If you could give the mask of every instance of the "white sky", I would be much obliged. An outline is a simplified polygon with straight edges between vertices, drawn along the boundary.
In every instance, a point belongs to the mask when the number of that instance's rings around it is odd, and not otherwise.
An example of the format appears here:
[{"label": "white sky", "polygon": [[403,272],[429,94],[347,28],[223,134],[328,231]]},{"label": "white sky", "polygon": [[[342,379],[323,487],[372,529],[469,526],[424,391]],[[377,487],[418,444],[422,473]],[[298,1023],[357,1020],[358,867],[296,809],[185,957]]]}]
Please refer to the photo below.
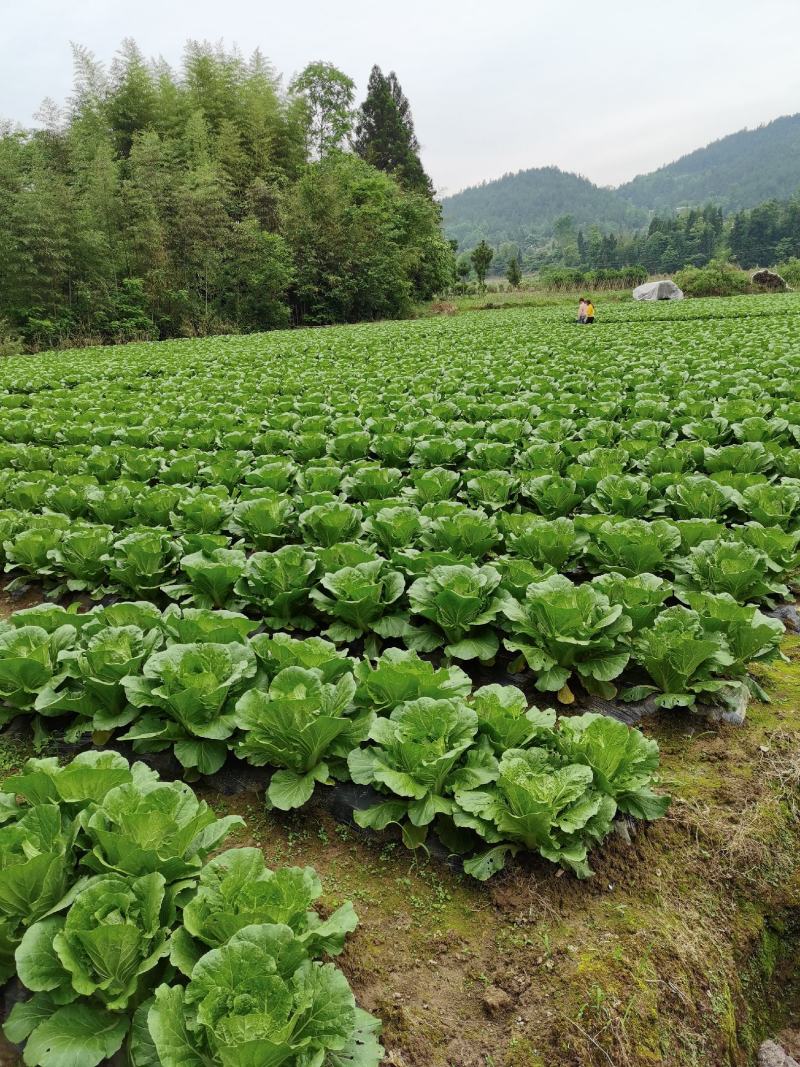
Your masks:
[{"label": "white sky", "polygon": [[186,38],[222,40],[248,53],[258,46],[287,78],[317,58],[335,63],[357,81],[360,101],[372,63],[395,70],[412,106],[424,163],[441,194],[526,167],[554,164],[583,174],[601,184],[617,184],[728,133],[800,110],[799,0],[650,0],[613,0],[592,4],[582,0],[481,0],[295,0],[71,0],[0,0],[0,116],[29,125],[44,96],[63,102],[72,86],[70,40],[88,46],[98,58],[109,62],[123,37],[132,36],[147,56],[161,55],[177,65]]}]

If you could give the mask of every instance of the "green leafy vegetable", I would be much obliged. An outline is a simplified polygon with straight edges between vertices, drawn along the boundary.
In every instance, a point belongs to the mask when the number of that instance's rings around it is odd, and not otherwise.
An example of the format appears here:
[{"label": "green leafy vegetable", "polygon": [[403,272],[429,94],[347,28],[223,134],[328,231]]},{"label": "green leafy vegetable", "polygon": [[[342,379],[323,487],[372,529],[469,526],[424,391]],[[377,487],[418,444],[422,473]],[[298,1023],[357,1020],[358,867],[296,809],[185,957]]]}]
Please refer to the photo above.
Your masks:
[{"label": "green leafy vegetable", "polygon": [[196,768],[200,773],[209,774],[221,768],[227,754],[227,740],[234,731],[236,725],[233,707],[236,698],[257,671],[256,656],[249,646],[236,643],[221,644],[208,642],[174,645],[153,655],[145,663],[141,674],[126,676],[122,681],[129,702],[136,708],[145,710],[122,739],[133,741],[142,750],[158,751],[173,744],[175,755],[185,768]]},{"label": "green leafy vegetable", "polygon": [[412,613],[428,620],[432,625],[422,627],[405,639],[408,646],[419,651],[427,651],[443,645],[446,654],[454,658],[490,660],[495,656],[499,645],[498,634],[489,626],[511,601],[508,594],[499,589],[500,573],[490,566],[456,565],[434,567],[426,577],[418,578],[407,591]]},{"label": "green leafy vegetable", "polygon": [[342,951],[346,935],[355,929],[358,920],[349,900],[324,920],[312,906],[322,893],[322,885],[313,868],[284,867],[274,871],[266,867],[263,854],[258,848],[240,848],[226,851],[210,860],[202,869],[197,890],[183,910],[183,926],[173,934],[171,961],[188,976],[201,955],[211,948],[219,948],[245,927],[258,924],[282,924],[290,927],[311,957],[337,954]]},{"label": "green leafy vegetable", "polygon": [[587,691],[609,699],[615,695],[617,689],[610,683],[621,674],[630,657],[621,639],[631,628],[631,620],[623,613],[621,604],[612,604],[607,596],[590,584],[578,586],[562,575],[555,575],[529,586],[524,602],[510,601],[504,609],[512,636],[503,641],[507,649],[521,653],[521,657],[536,674],[536,687],[542,691],[558,692],[562,701],[571,702],[574,698],[568,685],[574,673]]},{"label": "green leafy vegetable", "polygon": [[328,1057],[339,1056],[342,1065],[349,1061],[362,1067],[377,1067],[383,1051],[376,1038],[378,1023],[357,1007],[345,977],[331,964],[314,963],[307,958],[304,947],[289,927],[281,925],[252,925],[237,932],[227,944],[204,955],[195,966],[187,987],[160,985],[147,1020],[162,1067],[195,1067],[211,1062],[229,1066],[289,1063],[322,1064]]},{"label": "green leafy vegetable", "polygon": [[356,683],[351,673],[343,673],[334,684],[324,682],[322,672],[295,667],[286,667],[275,675],[266,690],[250,689],[236,703],[235,722],[245,734],[237,747],[237,754],[257,766],[269,765],[280,768],[272,774],[267,794],[269,804],[284,810],[302,806],[311,798],[316,784],[329,782],[332,773],[341,772],[348,752],[366,736],[372,716],[370,712],[356,712],[353,705]]}]

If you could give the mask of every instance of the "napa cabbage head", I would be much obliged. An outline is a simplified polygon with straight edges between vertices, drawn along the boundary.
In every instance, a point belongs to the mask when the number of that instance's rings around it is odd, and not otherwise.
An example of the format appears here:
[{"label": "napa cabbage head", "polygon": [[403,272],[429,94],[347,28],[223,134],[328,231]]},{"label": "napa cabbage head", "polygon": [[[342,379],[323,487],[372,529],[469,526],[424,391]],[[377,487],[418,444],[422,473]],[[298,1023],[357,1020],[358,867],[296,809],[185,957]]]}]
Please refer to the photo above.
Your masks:
[{"label": "napa cabbage head", "polygon": [[130,675],[122,680],[130,704],[145,711],[123,738],[142,744],[146,751],[148,742],[162,748],[174,743],[175,755],[185,767],[196,768],[202,773],[213,773],[223,764],[227,751],[226,741],[237,727],[232,705],[257,671],[256,657],[250,646],[234,642],[226,644],[208,642],[173,645],[149,658],[144,665],[142,674]]},{"label": "napa cabbage head", "polygon": [[443,645],[447,654],[453,658],[490,660],[497,653],[499,642],[495,629],[490,625],[511,600],[508,594],[500,588],[500,573],[490,566],[479,567],[474,565],[435,566],[429,574],[416,580],[407,591],[412,614],[428,620],[428,624],[417,628],[417,632],[405,638],[407,645],[419,651],[428,651]]},{"label": "napa cabbage head", "polygon": [[491,684],[476,689],[472,695],[471,704],[477,715],[480,734],[488,739],[496,755],[501,755],[505,750],[523,748],[533,744],[554,747],[556,715],[554,711],[530,707],[523,691],[515,686]]},{"label": "napa cabbage head", "polygon": [[35,992],[49,994],[64,1004],[82,997],[92,997],[111,1011],[124,1011],[146,986],[148,974],[168,955],[170,928],[175,918],[175,904],[161,873],[154,872],[136,879],[109,874],[93,880],[74,897],[65,914],[48,916],[29,928],[16,953],[17,968],[22,984]]},{"label": "napa cabbage head", "polygon": [[659,749],[656,741],[645,737],[640,731],[606,715],[587,713],[582,715],[561,718],[558,734],[558,748],[570,763],[583,763],[592,769],[595,787],[613,797],[620,811],[642,819],[654,819],[663,815],[669,804],[669,797],[655,794],[653,787],[656,783],[659,764]]},{"label": "napa cabbage head", "polygon": [[333,965],[309,961],[304,947],[287,925],[261,924],[242,928],[223,946],[207,953],[195,964],[187,986],[160,986],[148,1016],[148,1026],[162,1067],[218,1063],[226,1067],[261,1067],[283,1063],[336,1064],[358,1063],[361,1067],[377,1067],[384,1053],[377,1040],[378,1022],[357,1007],[345,976]]},{"label": "napa cabbage head", "polygon": [[359,706],[371,708],[380,713],[389,712],[401,704],[421,697],[446,698],[467,696],[472,688],[469,676],[457,666],[452,665],[435,668],[428,660],[424,660],[415,651],[389,648],[375,661],[364,659],[358,662],[354,671],[357,683],[356,702]]},{"label": "napa cabbage head", "polygon": [[342,951],[346,935],[355,929],[358,921],[350,901],[346,902],[323,919],[313,906],[322,894],[322,885],[313,868],[282,867],[274,871],[266,866],[262,850],[255,848],[239,848],[226,851],[208,861],[201,871],[197,890],[183,909],[183,924],[172,936],[171,961],[188,976],[200,956],[210,949],[223,946],[240,930],[247,926],[266,923],[289,925],[310,956],[333,955]]},{"label": "napa cabbage head", "polygon": [[136,877],[154,872],[160,872],[169,884],[196,877],[205,859],[235,826],[244,825],[239,815],[217,818],[206,802],[199,800],[189,786],[182,782],[162,782],[141,763],[132,766],[133,781],[110,789],[99,803],[89,805],[80,812],[78,819],[84,851],[82,865],[90,871]]},{"label": "napa cabbage head", "polygon": [[429,825],[439,816],[450,817],[453,809],[452,796],[455,790],[490,781],[496,772],[496,762],[488,745],[475,745],[478,723],[475,711],[462,700],[423,697],[398,706],[388,718],[375,718],[369,734],[372,744],[352,750],[347,758],[350,775],[355,784],[370,785],[390,796],[390,800],[355,812],[357,825],[382,829],[391,822],[400,824],[407,844],[413,848],[423,843]]},{"label": "napa cabbage head", "polygon": [[38,706],[41,713],[52,714],[70,712],[78,717],[78,723],[71,728],[70,733],[92,729],[98,736],[97,743],[102,743],[115,728],[128,725],[138,712],[129,704],[122,679],[139,671],[144,661],[164,642],[160,630],[154,629],[145,633],[137,626],[105,626],[86,638],[78,649],[65,651],[61,657],[67,671],[68,683],[58,689],[49,687],[38,696]]},{"label": "napa cabbage head", "polygon": [[617,691],[611,683],[625,668],[630,656],[621,639],[631,628],[631,620],[623,613],[622,604],[612,604],[607,596],[590,584],[576,585],[563,575],[555,575],[529,585],[524,602],[512,601],[504,608],[511,636],[505,639],[505,648],[521,653],[521,659],[537,674],[536,687],[542,691],[558,691],[563,702],[571,702],[574,697],[568,685],[575,674],[588,692],[610,699]]},{"label": "napa cabbage head", "polygon": [[391,569],[384,560],[373,560],[324,575],[321,580],[322,589],[312,589],[310,596],[317,609],[333,621],[323,633],[336,642],[350,642],[372,631],[383,637],[402,637],[408,630],[407,616],[394,607],[404,591],[405,582],[401,572]]},{"label": "napa cabbage head", "polygon": [[355,661],[348,656],[345,650],[339,649],[331,642],[319,637],[295,638],[285,633],[277,632],[273,634],[257,634],[250,643],[257,658],[260,671],[269,681],[285,668],[295,666],[319,671],[324,682],[335,682],[344,674],[353,672]]},{"label": "napa cabbage head", "polygon": [[356,685],[353,674],[344,672],[333,685],[324,681],[321,672],[294,666],[279,671],[266,689],[254,688],[245,693],[236,704],[235,719],[243,734],[237,746],[237,755],[255,765],[281,768],[273,773],[267,791],[267,803],[283,810],[299,807],[310,799],[317,783],[329,783],[333,773],[343,764],[348,752],[366,736],[372,716],[372,712],[355,709],[353,703]]},{"label": "napa cabbage head", "polygon": [[126,759],[116,752],[91,750],[77,754],[68,764],[61,764],[57,757],[33,758],[27,760],[20,772],[5,779],[0,787],[4,794],[17,797],[27,805],[54,804],[71,817],[92,802],[100,802],[112,788],[133,782],[133,774]]},{"label": "napa cabbage head", "polygon": [[676,580],[676,589],[680,597],[690,590],[699,590],[715,593],[729,593],[737,602],[769,602],[772,597],[788,595],[788,588],[775,578],[770,560],[762,551],[741,542],[716,540],[700,542],[681,562]]},{"label": "napa cabbage head", "polygon": [[14,974],[14,950],[26,929],[55,906],[75,881],[74,845],[77,827],[66,813],[61,811],[57,803],[45,802],[14,811],[12,797],[5,793],[4,799],[12,802],[3,806],[3,818],[11,820],[0,826],[0,977],[5,980]]},{"label": "napa cabbage head", "polygon": [[521,848],[536,851],[547,860],[560,864],[581,877],[589,877],[588,849],[603,839],[609,831],[617,809],[615,799],[594,787],[593,769],[583,764],[564,764],[544,748],[533,748],[525,750],[508,750],[501,757],[496,781],[484,788],[461,790],[456,793],[455,823],[475,830],[493,844],[490,849],[465,862],[465,871],[482,881],[503,867],[509,853],[513,854]]},{"label": "napa cabbage head", "polygon": [[622,698],[638,700],[652,696],[659,707],[691,706],[701,697],[713,699],[727,687],[725,679],[734,660],[723,632],[706,629],[698,612],[679,606],[666,608],[657,616],[652,626],[635,635],[631,643],[634,660],[648,673],[654,684],[635,685],[623,691]]}]

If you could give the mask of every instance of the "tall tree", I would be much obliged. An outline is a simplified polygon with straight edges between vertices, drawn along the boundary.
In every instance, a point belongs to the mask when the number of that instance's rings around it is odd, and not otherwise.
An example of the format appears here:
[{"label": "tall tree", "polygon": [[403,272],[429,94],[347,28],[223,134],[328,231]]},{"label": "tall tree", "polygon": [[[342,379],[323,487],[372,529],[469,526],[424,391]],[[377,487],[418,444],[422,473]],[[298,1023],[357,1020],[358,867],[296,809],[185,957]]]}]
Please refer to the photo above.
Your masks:
[{"label": "tall tree", "polygon": [[307,111],[307,134],[309,155],[314,159],[319,159],[342,146],[352,131],[353,121],[352,107],[355,93],[355,84],[347,75],[333,65],[325,62],[315,62],[308,65],[290,84],[290,92],[302,98]]},{"label": "tall tree", "polygon": [[[356,156],[335,150],[347,136],[353,82],[334,67],[316,63],[305,72],[303,93],[285,91],[276,72],[258,51],[248,59],[218,46],[189,42],[180,70],[144,59],[132,41],[125,41],[109,72],[85,49],[75,47],[75,88],[66,110],[48,102],[37,130],[24,131],[0,122],[0,319],[30,347],[87,339],[119,340],[255,330],[288,323],[291,304],[297,323],[395,315],[453,284],[455,253],[441,232],[439,207],[430,197],[402,187],[398,174],[383,173]],[[407,136],[414,131],[397,86],[386,80],[388,95]],[[314,152],[322,158],[309,164],[309,108],[305,93],[315,98]]]},{"label": "tall tree", "polygon": [[469,253],[463,253],[456,261],[455,269],[457,278],[463,282],[467,281],[472,271],[472,261]]},{"label": "tall tree", "polygon": [[358,110],[353,147],[359,156],[377,169],[393,174],[405,189],[432,197],[433,186],[420,161],[419,148],[409,104],[393,71],[386,77],[376,64],[370,74],[366,98]]},{"label": "tall tree", "polygon": [[480,285],[484,287],[487,272],[491,263],[494,258],[494,252],[484,239],[471,253],[471,258],[474,269]]},{"label": "tall tree", "polygon": [[153,73],[148,67],[134,40],[125,39],[111,66],[111,80],[108,105],[106,109],[110,125],[115,130],[115,140],[120,155],[128,157],[135,134],[149,127],[155,119],[157,96]]},{"label": "tall tree", "polygon": [[506,273],[506,277],[509,284],[513,289],[519,288],[522,278],[521,266],[518,257],[512,257],[509,261]]},{"label": "tall tree", "polygon": [[308,167],[288,198],[286,236],[295,253],[296,277],[292,293],[297,318],[310,323],[392,317],[407,311],[413,299],[426,299],[453,282],[453,251],[438,229],[438,208],[427,197],[403,192],[396,181],[351,154],[335,153]]}]

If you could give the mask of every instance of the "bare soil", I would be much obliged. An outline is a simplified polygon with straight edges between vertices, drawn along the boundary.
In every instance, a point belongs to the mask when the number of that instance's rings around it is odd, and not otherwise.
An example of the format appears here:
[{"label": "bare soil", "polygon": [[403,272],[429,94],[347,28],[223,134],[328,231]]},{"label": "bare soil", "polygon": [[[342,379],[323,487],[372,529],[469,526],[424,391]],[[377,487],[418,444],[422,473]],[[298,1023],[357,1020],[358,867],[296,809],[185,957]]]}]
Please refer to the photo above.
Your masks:
[{"label": "bare soil", "polygon": [[6,618],[14,612],[43,602],[43,596],[40,587],[32,585],[27,587],[17,595],[9,594],[4,583],[0,587],[0,619]]}]

